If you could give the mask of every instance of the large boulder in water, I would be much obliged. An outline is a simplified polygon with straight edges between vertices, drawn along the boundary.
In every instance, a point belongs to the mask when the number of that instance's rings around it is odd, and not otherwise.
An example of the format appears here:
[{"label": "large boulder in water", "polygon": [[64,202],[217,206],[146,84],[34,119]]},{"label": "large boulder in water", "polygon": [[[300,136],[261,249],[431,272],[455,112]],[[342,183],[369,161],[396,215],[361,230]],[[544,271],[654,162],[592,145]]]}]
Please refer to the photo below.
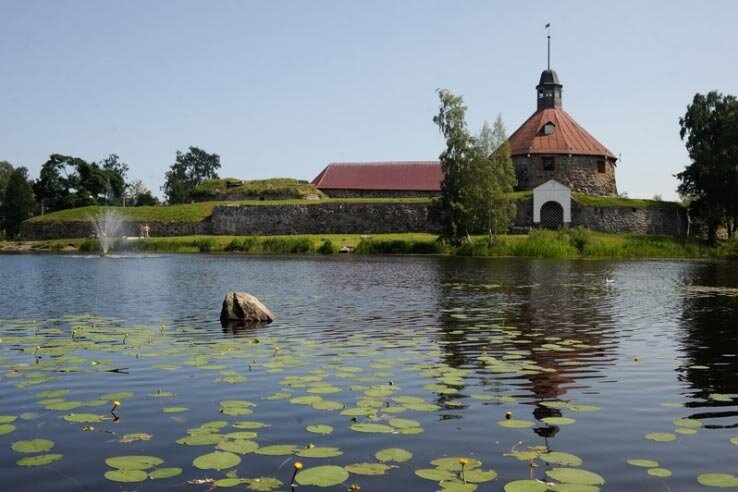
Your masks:
[{"label": "large boulder in water", "polygon": [[274,316],[270,310],[260,301],[252,295],[244,292],[228,292],[224,300],[220,317],[221,321],[271,322],[274,320]]}]

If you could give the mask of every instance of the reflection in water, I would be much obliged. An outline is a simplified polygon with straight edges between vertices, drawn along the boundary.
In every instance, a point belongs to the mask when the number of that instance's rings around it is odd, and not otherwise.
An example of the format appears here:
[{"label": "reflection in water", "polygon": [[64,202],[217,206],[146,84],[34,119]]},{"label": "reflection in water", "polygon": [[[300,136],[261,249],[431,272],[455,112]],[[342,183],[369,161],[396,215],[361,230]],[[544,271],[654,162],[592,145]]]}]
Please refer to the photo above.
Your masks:
[{"label": "reflection in water", "polygon": [[704,422],[707,427],[738,427],[735,418],[738,414],[734,409],[732,400],[725,396],[738,394],[738,332],[736,328],[736,313],[738,309],[738,268],[734,265],[706,263],[693,265],[681,279],[684,285],[680,290],[682,305],[680,340],[683,354],[683,364],[677,368],[680,379],[688,382],[694,390],[687,405],[695,411],[693,418],[708,419]]}]

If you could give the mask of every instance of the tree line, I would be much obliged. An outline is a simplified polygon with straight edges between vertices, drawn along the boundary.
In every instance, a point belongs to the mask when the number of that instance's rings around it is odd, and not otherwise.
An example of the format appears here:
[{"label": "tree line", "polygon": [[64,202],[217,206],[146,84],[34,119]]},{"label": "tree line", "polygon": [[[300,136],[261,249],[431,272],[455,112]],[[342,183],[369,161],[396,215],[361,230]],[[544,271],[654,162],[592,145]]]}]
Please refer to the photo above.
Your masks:
[{"label": "tree line", "polygon": [[[42,166],[38,178],[32,180],[26,167],[14,165],[6,161],[0,161],[0,237],[14,238],[18,236],[21,223],[34,215],[66,209],[95,205],[122,206],[151,206],[160,204],[159,199],[137,179],[128,181],[129,166],[114,153],[97,162],[62,154],[52,154]],[[210,154],[196,147],[190,147],[187,153],[177,151],[175,162],[165,176],[165,184],[162,188],[169,204],[190,203],[195,188],[207,179],[217,178],[217,170],[220,166],[220,157],[216,154]]]},{"label": "tree line", "polygon": [[[509,197],[516,185],[515,174],[504,125],[499,117],[491,129],[486,121],[478,135],[470,134],[465,119],[466,108],[462,97],[441,88],[438,92],[440,102],[439,113],[432,118],[446,141],[446,148],[440,156],[443,178],[440,198],[436,210],[443,226],[442,239],[455,244],[462,243],[475,233],[487,232],[491,244],[497,234],[507,231],[515,215],[515,203]],[[42,167],[38,179],[32,181],[26,167],[15,167],[7,161],[0,161],[0,237],[16,237],[22,221],[36,214],[91,205],[143,206],[160,204],[158,198],[138,180],[127,182],[129,167],[114,153],[98,162],[90,162],[70,155],[52,154]],[[713,91],[705,95],[697,93],[679,122],[681,138],[685,141],[691,162],[676,177],[680,182],[677,189],[690,210],[690,215],[703,222],[709,241],[714,242],[722,225],[732,237],[738,232],[738,98]],[[165,174],[162,188],[168,204],[190,203],[197,187],[208,179],[218,179],[220,155],[191,146],[187,152],[176,151],[175,161]]]}]

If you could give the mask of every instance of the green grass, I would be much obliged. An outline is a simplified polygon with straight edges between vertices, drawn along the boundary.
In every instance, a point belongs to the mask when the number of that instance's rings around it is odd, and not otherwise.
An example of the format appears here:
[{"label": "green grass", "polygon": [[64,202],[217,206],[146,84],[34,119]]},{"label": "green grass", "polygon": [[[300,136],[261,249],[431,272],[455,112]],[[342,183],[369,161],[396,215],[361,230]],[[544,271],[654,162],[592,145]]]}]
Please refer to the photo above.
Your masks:
[{"label": "green grass", "polygon": [[[716,248],[698,240],[655,235],[613,234],[592,232],[580,228],[556,231],[534,230],[528,235],[499,235],[492,247],[488,246],[486,236],[474,236],[471,241],[457,248],[441,243],[433,234],[382,234],[367,236],[353,234],[335,235],[247,236],[201,236],[159,237],[135,240],[119,240],[114,246],[114,251],[164,252],[193,253],[198,252],[308,254],[336,254],[341,246],[355,247],[355,254],[438,254],[491,257],[643,259],[648,258],[715,258],[738,259],[738,239],[723,242]],[[32,250],[46,250],[55,251],[74,248],[91,252],[99,252],[99,242],[88,239],[31,242]]]},{"label": "green grass", "polygon": [[634,199],[616,196],[599,196],[587,195],[576,193],[572,193],[573,199],[583,205],[606,207],[619,207],[642,208],[684,208],[681,204],[677,202],[664,201],[644,199]]},{"label": "green grass", "polygon": [[[239,195],[245,198],[261,200],[266,199],[300,199],[306,195],[313,195],[324,196],[321,192],[311,184],[290,178],[276,178],[260,180],[242,181],[235,178],[211,179],[196,187],[193,194],[196,199],[208,199],[213,200],[224,195]],[[239,183],[236,187],[232,185]]]}]

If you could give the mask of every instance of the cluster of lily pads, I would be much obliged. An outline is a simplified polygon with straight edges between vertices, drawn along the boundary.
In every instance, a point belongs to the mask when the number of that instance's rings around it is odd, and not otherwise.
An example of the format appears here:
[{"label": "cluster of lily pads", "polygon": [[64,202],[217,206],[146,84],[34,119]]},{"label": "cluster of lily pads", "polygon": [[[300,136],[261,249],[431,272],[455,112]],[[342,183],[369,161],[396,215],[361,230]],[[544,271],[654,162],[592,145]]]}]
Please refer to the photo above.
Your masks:
[{"label": "cluster of lily pads", "polygon": [[[138,399],[161,403],[162,418],[182,419],[193,411],[207,419],[190,425],[176,440],[176,445],[201,450],[193,460],[182,463],[142,454],[117,454],[103,459],[108,468],[103,477],[115,483],[175,479],[224,487],[244,486],[251,490],[266,492],[291,485],[330,487],[408,470],[420,479],[436,482],[442,490],[472,491],[498,477],[498,472],[483,466],[484,450],[469,450],[471,456],[440,456],[424,466],[411,451],[399,446],[404,436],[420,436],[439,415],[462,410],[473,403],[490,409],[490,422],[513,434],[503,434],[512,447],[520,440],[538,439],[529,429],[548,430],[575,424],[581,416],[601,410],[586,402],[534,398],[515,392],[506,382],[558,373],[567,366],[577,366],[578,356],[595,350],[592,343],[490,322],[480,323],[471,315],[452,309],[445,314],[457,320],[469,320],[469,326],[430,340],[426,334],[404,334],[379,340],[366,333],[353,333],[341,340],[306,338],[297,333],[277,336],[258,331],[243,338],[203,337],[197,327],[127,326],[119,320],[84,315],[42,322],[0,321],[0,348],[10,359],[0,356],[0,365],[18,392],[34,392],[38,412],[0,416],[0,436],[17,432],[18,422],[51,418],[66,421],[73,431],[101,432],[114,436],[111,446],[139,444],[158,439],[153,433],[135,432],[118,435],[110,424],[124,417],[127,404]],[[120,376],[115,384],[124,386],[124,375],[156,370],[163,374],[185,370],[227,390],[243,387],[248,399],[224,399],[210,406],[194,409],[181,401],[173,389],[153,387],[137,394],[132,391],[101,391],[90,398],[79,398],[59,384],[80,375]],[[584,461],[573,454],[533,444],[521,450],[513,448],[506,456],[528,464],[528,476],[505,483],[505,492],[569,491],[594,492],[606,481],[594,471],[582,467]],[[309,440],[352,431],[358,449],[365,434],[380,435],[386,448],[373,453],[374,460],[337,465],[345,450]],[[259,420],[260,407],[271,402],[293,405],[307,421],[290,442],[273,438],[270,424]],[[52,465],[64,460],[51,440],[36,437],[10,443],[20,466]],[[245,455],[273,457],[273,476],[242,477],[242,461]],[[696,432],[702,425],[698,419],[674,419],[675,433],[650,433],[645,438],[663,442]],[[443,361],[461,340],[477,347],[464,367]],[[666,479],[671,472],[652,460],[634,459],[629,464],[646,468],[648,475]],[[700,475],[699,482],[706,485],[738,483],[733,475],[713,473]],[[274,379],[273,391],[267,394],[249,392],[249,382],[259,377]],[[520,403],[535,404],[544,414],[534,420],[515,417]],[[309,466],[295,468],[292,478],[281,466],[286,462],[304,459]],[[715,394],[714,400],[723,401],[730,396]],[[489,313],[479,311],[476,315],[484,319]]]}]

